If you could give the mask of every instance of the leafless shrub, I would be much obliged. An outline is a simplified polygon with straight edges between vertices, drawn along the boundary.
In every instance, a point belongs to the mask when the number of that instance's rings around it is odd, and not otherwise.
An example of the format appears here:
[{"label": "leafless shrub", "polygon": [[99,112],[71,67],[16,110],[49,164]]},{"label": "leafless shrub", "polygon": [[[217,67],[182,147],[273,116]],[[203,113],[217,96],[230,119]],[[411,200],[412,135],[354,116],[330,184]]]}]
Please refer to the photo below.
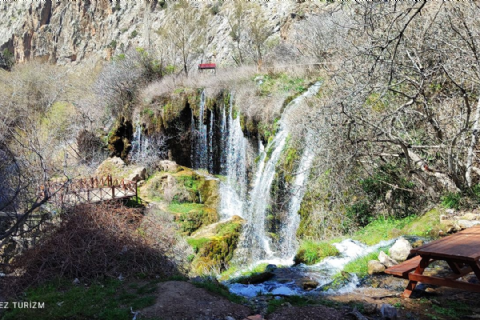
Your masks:
[{"label": "leafless shrub", "polygon": [[16,277],[9,277],[8,287],[11,294],[19,292],[29,286],[59,277],[74,279],[94,280],[100,277],[125,277],[134,276],[141,273],[146,275],[163,277],[178,274],[181,268],[180,263],[188,251],[183,244],[177,245],[179,239],[172,230],[173,223],[168,218],[157,213],[150,215],[144,216],[141,209],[128,208],[116,203],[106,203],[102,204],[81,205],[74,208],[67,214],[63,216],[60,224],[47,231],[45,237],[33,248],[28,250],[14,259],[13,266],[16,271]]}]

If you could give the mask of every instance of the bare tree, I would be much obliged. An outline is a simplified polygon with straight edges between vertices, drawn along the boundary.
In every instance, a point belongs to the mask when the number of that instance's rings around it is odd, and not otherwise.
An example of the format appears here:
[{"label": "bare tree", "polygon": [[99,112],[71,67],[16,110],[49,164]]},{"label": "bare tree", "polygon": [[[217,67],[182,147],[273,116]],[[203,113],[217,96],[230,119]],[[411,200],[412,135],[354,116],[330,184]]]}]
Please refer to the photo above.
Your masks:
[{"label": "bare tree", "polygon": [[192,61],[198,57],[201,53],[201,49],[206,39],[206,26],[207,22],[205,13],[199,8],[192,5],[189,1],[181,0],[176,3],[174,9],[167,17],[168,21],[165,26],[157,31],[163,42],[170,43],[174,49],[176,56],[176,60],[180,60],[181,67],[184,73],[188,76]]}]

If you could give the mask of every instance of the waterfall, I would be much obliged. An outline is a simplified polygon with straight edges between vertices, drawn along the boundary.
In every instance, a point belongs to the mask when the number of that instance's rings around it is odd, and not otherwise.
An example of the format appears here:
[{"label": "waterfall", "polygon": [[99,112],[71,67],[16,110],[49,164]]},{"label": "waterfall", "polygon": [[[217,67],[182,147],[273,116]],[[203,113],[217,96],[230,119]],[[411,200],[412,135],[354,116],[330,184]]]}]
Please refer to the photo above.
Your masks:
[{"label": "waterfall", "polygon": [[[267,209],[270,204],[270,191],[275,175],[276,167],[287,141],[289,133],[289,125],[286,120],[287,116],[296,110],[301,104],[303,100],[316,94],[320,88],[321,83],[317,82],[306,92],[289,103],[286,108],[278,124],[278,129],[272,142],[267,145],[266,150],[261,153],[260,164],[255,175],[253,187],[249,195],[248,209],[245,210],[244,217],[247,222],[242,234],[242,238],[239,245],[244,262],[253,262],[261,260],[274,260],[293,259],[292,251],[294,251],[295,241],[294,230],[298,224],[298,217],[296,217],[303,196],[296,199],[292,199],[288,216],[288,220],[283,232],[289,239],[284,240],[284,244],[288,241],[290,241],[289,245],[283,245],[287,249],[280,252],[273,252],[271,248],[270,240],[266,233],[265,227],[266,213]],[[312,160],[312,156],[308,153],[302,157],[302,162],[300,168],[304,167],[305,176],[301,177],[297,177],[296,181],[299,185],[304,183],[307,175],[308,170]],[[247,257],[245,251],[249,253]]]},{"label": "waterfall", "polygon": [[203,90],[201,94],[198,123],[196,125],[194,117],[192,111],[192,118],[191,122],[192,132],[192,165],[194,169],[209,169],[208,141],[208,126],[204,123],[205,113],[205,107],[206,101],[205,90]]},{"label": "waterfall", "polygon": [[305,143],[305,147],[300,162],[292,189],[292,197],[289,204],[286,220],[280,231],[280,241],[282,257],[288,258],[293,260],[296,252],[297,246],[296,232],[300,223],[300,217],[298,213],[305,193],[306,186],[312,163],[314,159],[314,154],[312,150],[309,146],[311,140],[311,136],[307,136]]},{"label": "waterfall", "polygon": [[149,138],[142,133],[142,127],[139,123],[138,125],[137,123],[135,131],[133,135],[132,143],[132,148],[130,152],[130,159],[134,162],[140,161],[141,160],[145,158],[147,154],[149,145]]},{"label": "waterfall", "polygon": [[227,219],[235,215],[244,217],[244,209],[246,201],[247,189],[248,185],[247,178],[247,149],[248,141],[244,136],[241,127],[239,115],[233,120],[233,99],[231,96],[228,117],[228,123],[227,121],[224,108],[222,115],[222,130],[227,137],[221,139],[225,142],[224,157],[224,173],[226,176],[226,180],[221,182],[220,189],[221,198],[220,209],[220,214],[223,219]]}]

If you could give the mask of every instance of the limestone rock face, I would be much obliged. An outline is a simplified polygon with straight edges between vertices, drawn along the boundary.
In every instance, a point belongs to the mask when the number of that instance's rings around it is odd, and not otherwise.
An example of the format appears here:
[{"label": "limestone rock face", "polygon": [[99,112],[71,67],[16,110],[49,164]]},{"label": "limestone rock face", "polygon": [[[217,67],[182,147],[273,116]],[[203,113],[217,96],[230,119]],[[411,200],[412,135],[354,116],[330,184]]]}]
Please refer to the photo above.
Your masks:
[{"label": "limestone rock face", "polygon": [[[163,27],[168,27],[166,18],[176,8],[171,2],[124,0],[119,1],[98,0],[57,1],[51,0],[40,1],[36,0],[0,1],[0,52],[7,48],[19,62],[33,59],[47,62],[63,64],[76,64],[84,60],[96,61],[100,58],[106,60],[127,50],[140,47],[154,49],[161,44],[157,30]],[[198,50],[204,52],[195,63],[210,61],[220,64],[234,64],[231,51],[233,43],[227,18],[234,8],[234,1],[222,2],[218,14],[211,11],[211,1],[192,2],[194,6],[203,9],[208,19],[206,34],[208,41]],[[272,33],[271,40],[287,39],[293,22],[302,20],[294,13],[302,11],[306,13],[317,11],[319,6],[306,2],[284,1],[262,2],[261,7]]]},{"label": "limestone rock face", "polygon": [[368,263],[368,272],[370,275],[384,272],[386,268],[385,267],[380,261],[376,260],[370,260]]},{"label": "limestone rock face", "polygon": [[410,251],[412,248],[411,244],[407,240],[403,238],[399,238],[395,243],[389,250],[389,254],[392,259],[399,261],[405,261],[410,253]]},{"label": "limestone rock face", "polygon": [[386,254],[382,251],[379,254],[378,258],[380,262],[388,268],[398,264],[398,262],[391,258]]}]

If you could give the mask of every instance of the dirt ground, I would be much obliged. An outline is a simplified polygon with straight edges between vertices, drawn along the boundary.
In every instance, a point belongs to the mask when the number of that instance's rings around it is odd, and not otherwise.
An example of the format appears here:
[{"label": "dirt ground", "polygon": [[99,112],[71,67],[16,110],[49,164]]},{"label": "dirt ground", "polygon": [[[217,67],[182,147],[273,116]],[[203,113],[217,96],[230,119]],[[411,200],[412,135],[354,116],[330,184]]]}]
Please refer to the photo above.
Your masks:
[{"label": "dirt ground", "polygon": [[[480,319],[480,293],[467,292],[450,288],[420,285],[409,300],[400,296],[407,281],[384,275],[369,278],[358,288],[354,292],[331,296],[320,295],[312,299],[314,304],[302,307],[285,303],[272,313],[266,315],[266,308],[259,308],[251,303],[247,306],[234,303],[202,288],[197,288],[191,283],[179,281],[171,281],[158,284],[158,296],[156,304],[141,311],[141,319],[148,318],[171,320],[278,320],[308,320],[323,319],[327,320],[360,319],[359,314],[367,319],[383,319],[381,311],[382,305],[387,304],[395,308],[398,319],[424,320],[461,319]],[[256,301],[263,302],[274,297],[260,297]],[[356,316],[352,313],[358,312]]]}]

